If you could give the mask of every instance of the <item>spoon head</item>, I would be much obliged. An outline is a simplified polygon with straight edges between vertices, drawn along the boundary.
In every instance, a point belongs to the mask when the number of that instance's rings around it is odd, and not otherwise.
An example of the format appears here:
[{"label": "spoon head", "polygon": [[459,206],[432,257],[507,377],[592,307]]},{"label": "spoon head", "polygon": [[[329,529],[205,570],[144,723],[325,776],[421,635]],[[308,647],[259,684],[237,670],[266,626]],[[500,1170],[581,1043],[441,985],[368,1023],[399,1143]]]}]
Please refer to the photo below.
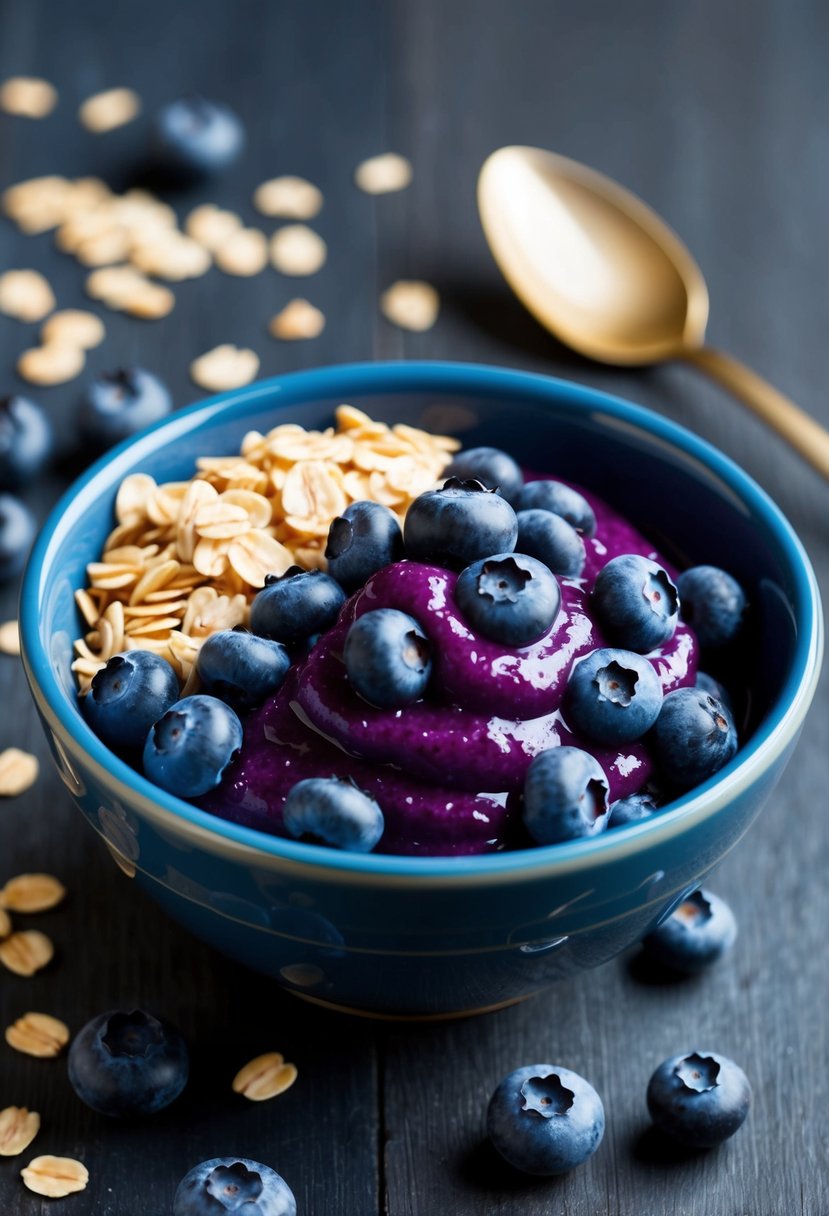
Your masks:
[{"label": "spoon head", "polygon": [[708,292],[700,270],[680,240],[665,223],[638,198],[608,178],[572,160],[536,148],[512,146],[495,151],[484,164],[478,181],[478,203],[485,234],[498,266],[517,295],[541,323],[565,343],[591,358],[614,364],[644,364],[670,358],[702,344],[708,313]]}]

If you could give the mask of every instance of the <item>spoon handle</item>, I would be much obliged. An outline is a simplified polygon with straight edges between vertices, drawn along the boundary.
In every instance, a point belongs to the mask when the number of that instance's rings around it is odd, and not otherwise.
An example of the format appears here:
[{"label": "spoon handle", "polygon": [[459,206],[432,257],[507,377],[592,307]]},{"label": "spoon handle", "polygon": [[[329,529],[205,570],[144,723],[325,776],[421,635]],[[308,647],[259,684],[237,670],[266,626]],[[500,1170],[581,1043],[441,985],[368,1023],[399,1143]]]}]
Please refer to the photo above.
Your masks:
[{"label": "spoon handle", "polygon": [[731,356],[710,348],[705,347],[684,352],[683,357],[694,366],[703,371],[729,391],[781,436],[809,463],[825,478],[829,481],[829,432],[810,416],[752,370]]}]

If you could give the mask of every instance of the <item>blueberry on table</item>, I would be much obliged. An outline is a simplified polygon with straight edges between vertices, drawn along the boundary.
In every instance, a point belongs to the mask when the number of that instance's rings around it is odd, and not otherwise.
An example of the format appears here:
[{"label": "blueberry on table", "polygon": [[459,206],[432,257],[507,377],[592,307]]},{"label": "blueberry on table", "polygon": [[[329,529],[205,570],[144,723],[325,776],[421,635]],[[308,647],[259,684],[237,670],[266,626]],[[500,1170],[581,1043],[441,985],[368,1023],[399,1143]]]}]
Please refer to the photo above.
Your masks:
[{"label": "blueberry on table", "polygon": [[17,489],[37,475],[47,464],[53,450],[53,430],[48,417],[38,405],[26,398],[18,396],[11,396],[0,399],[0,489]]},{"label": "blueberry on table", "polygon": [[253,633],[289,645],[298,643],[313,635],[323,633],[334,625],[345,598],[344,590],[330,575],[318,570],[306,571],[297,566],[292,566],[281,576],[267,576],[264,588],[257,593],[251,606],[250,627]]},{"label": "blueberry on table", "polygon": [[518,512],[533,509],[545,510],[560,516],[585,536],[592,537],[596,530],[596,519],[593,509],[582,494],[566,484],[553,480],[540,480],[526,483],[515,498],[515,507]]},{"label": "blueberry on table", "polygon": [[746,605],[746,597],[738,582],[728,573],[714,566],[702,565],[685,570],[677,579],[681,617],[695,632],[702,648],[717,649],[731,642],[740,630]]},{"label": "blueberry on table", "polygon": [[203,691],[226,702],[237,710],[247,710],[261,703],[276,692],[281,685],[290,667],[291,659],[286,649],[282,644],[240,629],[219,630],[207,637],[200,648],[196,668]]},{"label": "blueberry on table", "polygon": [[357,852],[370,852],[380,840],[384,829],[384,819],[380,806],[350,781],[336,778],[307,778],[294,785],[287,795],[283,809],[283,824],[288,834],[298,839],[303,838],[338,849]]},{"label": "blueberry on table", "polygon": [[460,573],[455,588],[455,598],[458,606],[473,628],[484,637],[508,646],[525,647],[543,638],[551,629],[559,612],[561,596],[557,579],[544,564],[523,553],[502,552],[473,563]]},{"label": "blueberry on table", "polygon": [[156,113],[154,124],[154,150],[159,167],[172,177],[186,179],[212,175],[225,169],[240,155],[245,143],[245,130],[240,118],[227,106],[200,96],[188,96],[167,104]]},{"label": "blueberry on table", "polygon": [[678,1055],[665,1060],[652,1075],[647,1090],[647,1104],[652,1119],[659,1130],[678,1143],[691,1148],[711,1148],[723,1142],[735,1133],[747,1118],[751,1099],[751,1087],[742,1069],[730,1059],[717,1053],[695,1051],[685,1055]]},{"label": "blueberry on table", "polygon": [[494,490],[509,501],[513,500],[520,491],[524,483],[523,474],[520,467],[512,457],[500,449],[485,446],[462,450],[457,453],[444,473],[445,478],[453,477],[462,481],[473,479],[483,484],[487,489]]},{"label": "blueberry on table", "polygon": [[580,533],[560,515],[538,508],[533,508],[517,512],[518,536],[516,544],[518,549],[542,562],[555,574],[568,577],[578,577],[584,568],[586,557],[584,541]]},{"label": "blueberry on table", "polygon": [[172,409],[172,399],[167,388],[154,374],[139,368],[130,368],[101,373],[91,381],[80,404],[78,422],[84,440],[96,449],[102,449],[129,438],[140,430],[166,417]]},{"label": "blueberry on table", "polygon": [[169,662],[157,654],[142,650],[131,650],[112,656],[93,678],[90,690],[81,701],[83,712],[91,728],[110,747],[116,750],[143,749],[149,729],[179,698],[179,682],[174,670]]},{"label": "blueberry on table", "polygon": [[430,643],[415,618],[395,609],[379,609],[366,613],[354,621],[347,633],[343,649],[343,659],[350,682],[358,694],[371,705],[385,709],[401,708],[420,699],[426,691],[432,668]]},{"label": "blueberry on table", "polygon": [[608,830],[625,826],[629,824],[641,822],[650,818],[658,808],[657,804],[653,796],[646,792],[639,792],[618,800],[611,804],[608,815],[607,826]]},{"label": "blueberry on table", "polygon": [[515,546],[518,531],[515,512],[504,498],[475,480],[462,481],[449,477],[441,489],[426,492],[418,496],[409,507],[404,524],[404,541],[406,556],[412,560],[457,569],[495,553],[511,552]]},{"label": "blueberry on table", "polygon": [[189,1061],[187,1046],[180,1031],[167,1021],[137,1008],[131,1011],[109,1011],[90,1020],[74,1038],[68,1053],[68,1074],[71,1085],[81,1100],[99,1113],[115,1117],[152,1114],[169,1105],[182,1092],[188,1079]]},{"label": "blueberry on table", "polygon": [[655,758],[664,777],[679,790],[687,790],[706,780],[724,766],[735,755],[738,745],[737,732],[730,712],[723,703],[700,688],[682,687],[665,696],[659,714],[652,729],[651,740]]},{"label": "blueberry on table", "polygon": [[609,745],[631,742],[642,737],[656,721],[663,699],[661,682],[650,662],[635,652],[620,649],[606,648],[592,651],[573,666],[565,689],[563,708],[568,725],[598,742]]},{"label": "blueberry on table", "polygon": [[719,959],[734,943],[737,933],[736,919],[726,902],[711,892],[700,889],[687,896],[667,919],[655,930],[644,938],[642,944],[647,955],[663,966],[682,973],[693,974],[703,971]]},{"label": "blueberry on table", "polygon": [[242,1212],[246,1216],[296,1216],[297,1209],[294,1195],[281,1175],[268,1166],[249,1159],[234,1157],[209,1159],[196,1166],[187,1173],[178,1186],[173,1202],[172,1216],[219,1216],[223,1212]]},{"label": "blueberry on table", "polygon": [[225,769],[241,746],[243,733],[241,723],[235,712],[221,700],[208,695],[195,695],[178,701],[152,726],[147,736],[143,754],[144,772],[149,779],[167,791],[182,798],[195,798],[218,786]]},{"label": "blueberry on table", "polygon": [[677,625],[679,600],[676,588],[665,570],[654,561],[636,554],[624,554],[611,559],[601,570],[596,578],[592,594],[592,601],[603,629],[611,644],[647,654],[672,638]]},{"label": "blueberry on table", "polygon": [[384,566],[400,560],[404,554],[402,533],[398,519],[388,507],[374,501],[358,501],[349,505],[341,516],[335,518],[330,525],[325,553],[329,573],[349,594],[363,586],[370,577]]},{"label": "blueberry on table", "polygon": [[546,845],[595,835],[606,828],[609,790],[607,779],[598,761],[590,753],[574,747],[560,746],[543,752],[535,757],[528,768],[524,783],[523,818],[526,828],[537,844]]},{"label": "blueberry on table", "polygon": [[13,495],[6,493],[0,493],[0,582],[8,580],[17,575],[23,567],[37,531],[35,518],[25,504]]},{"label": "blueberry on table", "polygon": [[537,1064],[519,1068],[508,1075],[494,1092],[487,1110],[487,1132],[493,1145],[502,1157],[514,1167],[528,1174],[549,1176],[567,1172],[585,1161],[596,1151],[604,1135],[605,1119],[602,1101],[593,1086],[578,1074],[568,1069],[549,1064]]}]

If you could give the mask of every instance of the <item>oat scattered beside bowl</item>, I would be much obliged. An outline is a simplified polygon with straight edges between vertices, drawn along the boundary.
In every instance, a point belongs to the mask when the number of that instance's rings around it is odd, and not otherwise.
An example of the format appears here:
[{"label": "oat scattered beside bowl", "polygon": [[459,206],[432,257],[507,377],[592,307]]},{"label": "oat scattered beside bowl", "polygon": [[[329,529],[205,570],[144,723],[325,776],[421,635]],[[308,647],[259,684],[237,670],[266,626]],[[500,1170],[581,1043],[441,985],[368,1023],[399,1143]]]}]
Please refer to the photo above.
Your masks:
[{"label": "oat scattered beside bowl", "polygon": [[39,120],[49,115],[56,106],[58,99],[57,90],[47,81],[38,77],[19,76],[7,79],[0,86],[0,109],[10,114]]}]

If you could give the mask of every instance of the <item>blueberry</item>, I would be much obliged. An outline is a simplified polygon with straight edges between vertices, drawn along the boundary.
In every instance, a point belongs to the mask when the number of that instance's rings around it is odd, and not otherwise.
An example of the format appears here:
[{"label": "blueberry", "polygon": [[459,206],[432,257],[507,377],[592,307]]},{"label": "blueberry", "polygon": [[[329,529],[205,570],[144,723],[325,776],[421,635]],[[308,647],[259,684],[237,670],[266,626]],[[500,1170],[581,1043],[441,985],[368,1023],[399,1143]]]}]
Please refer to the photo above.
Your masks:
[{"label": "blueberry", "polygon": [[561,595],[557,579],[544,564],[524,554],[504,552],[477,561],[462,571],[457,580],[455,595],[458,606],[474,629],[484,637],[508,646],[524,647],[536,642],[550,631],[560,609]]},{"label": "blueberry", "polygon": [[647,1090],[648,1109],[656,1126],[672,1139],[690,1148],[710,1148],[722,1143],[736,1132],[746,1119],[751,1101],[751,1087],[742,1069],[730,1059],[717,1053],[695,1051],[686,1055],[678,1055],[665,1060],[652,1075]]},{"label": "blueberry", "polygon": [[521,552],[526,553],[542,562],[555,574],[568,577],[578,577],[582,572],[586,558],[584,542],[579,532],[561,516],[549,511],[536,508],[517,512],[518,531],[517,546]]},{"label": "blueberry", "polygon": [[0,489],[15,489],[24,485],[38,474],[46,465],[51,455],[53,446],[53,433],[51,423],[42,409],[26,397],[10,396],[0,400]]},{"label": "blueberry", "polygon": [[92,380],[80,404],[78,421],[82,436],[89,445],[97,449],[103,449],[130,437],[145,427],[166,417],[172,409],[172,401],[169,391],[156,376],[140,368],[133,368],[101,373]]},{"label": "blueberry", "polygon": [[321,777],[302,780],[292,787],[285,800],[283,811],[283,823],[289,834],[296,838],[308,838],[331,847],[357,852],[370,852],[381,838],[384,828],[383,814],[378,804],[350,781]]},{"label": "blueberry", "polygon": [[695,686],[723,703],[724,706],[733,714],[733,707],[730,695],[724,686],[717,679],[702,671],[697,671],[695,679]]},{"label": "blueberry", "polygon": [[219,784],[224,771],[240,747],[242,740],[242,726],[235,712],[222,701],[208,695],[195,695],[179,700],[155,723],[148,733],[143,754],[144,771],[149,779],[167,791],[184,798],[193,798],[205,793]]},{"label": "blueberry", "polygon": [[161,169],[173,178],[184,180],[206,176],[223,171],[240,155],[245,143],[245,132],[241,119],[228,107],[197,95],[179,99],[161,108],[155,116],[154,133],[155,154]]},{"label": "blueberry", "polygon": [[690,789],[714,774],[734,756],[738,745],[737,732],[730,712],[723,703],[702,689],[682,687],[664,697],[660,712],[652,731],[653,750],[662,773],[670,783],[680,790]]},{"label": "blueberry", "polygon": [[412,560],[458,569],[494,553],[512,552],[517,536],[517,524],[514,511],[504,498],[475,480],[464,481],[449,477],[442,489],[424,492],[412,502],[406,515],[404,526],[405,555]]},{"label": "blueberry", "polygon": [[99,1113],[116,1117],[153,1114],[172,1103],[184,1089],[188,1078],[189,1060],[186,1044],[179,1030],[169,1022],[137,1008],[131,1011],[112,1011],[98,1016],[89,1021],[73,1039],[68,1056],[68,1074],[71,1085],[81,1100]]},{"label": "blueberry", "polygon": [[462,481],[473,479],[481,483],[488,489],[495,490],[511,502],[521,489],[524,483],[523,474],[520,467],[512,457],[502,450],[492,447],[482,446],[461,451],[453,459],[443,475],[447,478],[453,477]]},{"label": "blueberry", "polygon": [[598,761],[589,753],[574,747],[560,746],[543,752],[535,757],[528,768],[524,783],[523,820],[530,834],[539,845],[546,845],[594,835],[606,828],[609,790],[607,779]]},{"label": "blueberry", "polygon": [[37,531],[36,521],[30,510],[15,496],[5,493],[0,493],[0,582],[8,580],[18,574],[23,567]]},{"label": "blueberry", "polygon": [[207,693],[217,697],[239,710],[250,709],[274,694],[281,685],[290,666],[291,658],[283,644],[237,629],[216,631],[202,643],[197,660],[197,671],[202,688]]},{"label": "blueberry", "polygon": [[608,648],[593,651],[573,665],[564,694],[563,707],[569,725],[597,742],[609,745],[631,742],[642,737],[656,721],[662,702],[662,684],[649,660],[631,651]]},{"label": "blueberry", "polygon": [[325,632],[335,624],[340,609],[345,600],[345,594],[340,586],[330,575],[318,570],[305,571],[294,565],[279,577],[267,576],[265,587],[257,593],[251,606],[250,627],[253,633],[290,645],[304,640],[312,635]]},{"label": "blueberry", "polygon": [[664,569],[652,560],[635,554],[623,554],[610,560],[597,575],[592,594],[593,604],[610,644],[647,654],[674,636],[678,618],[678,597],[676,588]]},{"label": "blueberry", "polygon": [[533,509],[546,510],[562,517],[573,527],[585,536],[592,537],[596,530],[596,518],[592,508],[583,495],[568,485],[554,480],[541,480],[526,483],[517,496],[514,504],[518,512]]},{"label": "blueberry", "polygon": [[96,734],[110,747],[117,750],[143,748],[149,729],[179,698],[179,682],[171,663],[150,651],[132,650],[112,656],[93,678],[90,691],[81,701],[85,717]]},{"label": "blueberry", "polygon": [[378,708],[395,709],[413,703],[424,695],[431,673],[431,647],[419,624],[413,617],[394,609],[378,609],[364,614],[351,625],[345,639],[343,658],[350,682],[361,697]]},{"label": "blueberry", "polygon": [[349,505],[340,517],[335,518],[330,525],[325,553],[330,574],[349,594],[363,586],[372,575],[384,566],[400,560],[404,554],[402,533],[398,519],[389,508],[373,501],[359,501]]},{"label": "blueberry", "polygon": [[685,570],[677,579],[682,619],[693,628],[703,648],[717,649],[732,641],[740,630],[746,605],[746,597],[741,587],[731,575],[714,566],[702,565]]},{"label": "blueberry", "polygon": [[668,918],[643,940],[643,946],[647,954],[661,965],[679,972],[694,974],[704,970],[731,948],[737,935],[737,926],[733,913],[726,902],[714,894],[705,890],[697,890],[685,898]]},{"label": "blueberry", "polygon": [[653,796],[645,791],[630,795],[611,804],[608,816],[607,826],[608,830],[643,821],[650,817],[659,808]]},{"label": "blueberry", "polygon": [[499,1085],[492,1096],[487,1110],[487,1132],[493,1145],[502,1157],[514,1167],[528,1174],[548,1176],[567,1172],[582,1163],[596,1151],[603,1137],[605,1125],[603,1104],[596,1090],[580,1075],[568,1069],[549,1064],[523,1066],[509,1074]]},{"label": "blueberry", "polygon": [[220,1216],[224,1212],[241,1212],[246,1216],[296,1216],[296,1203],[294,1195],[282,1177],[270,1167],[249,1159],[234,1157],[210,1159],[192,1168],[178,1185],[173,1202],[172,1216]]}]

